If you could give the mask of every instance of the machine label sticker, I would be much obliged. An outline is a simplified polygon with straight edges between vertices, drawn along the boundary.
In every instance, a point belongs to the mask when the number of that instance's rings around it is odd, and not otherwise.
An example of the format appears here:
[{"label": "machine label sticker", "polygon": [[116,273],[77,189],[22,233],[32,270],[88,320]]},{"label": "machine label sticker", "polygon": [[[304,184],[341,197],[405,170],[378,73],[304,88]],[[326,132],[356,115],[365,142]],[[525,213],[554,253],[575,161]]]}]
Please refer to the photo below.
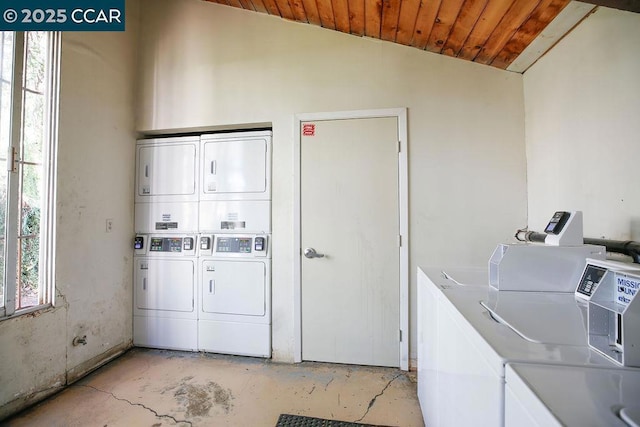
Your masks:
[{"label": "machine label sticker", "polygon": [[303,136],[315,136],[315,133],[316,125],[312,123],[305,123],[304,125],[303,123],[303,128],[302,130]]},{"label": "machine label sticker", "polygon": [[627,276],[619,275],[615,275],[616,285],[616,300],[619,304],[628,305],[631,301],[640,288],[640,279],[632,278]]},{"label": "machine label sticker", "polygon": [[232,230],[238,228],[242,228],[242,229],[246,228],[246,224],[245,221],[222,221],[221,224],[221,229],[228,229]]},{"label": "machine label sticker", "polygon": [[156,222],[155,227],[156,230],[160,230],[177,229],[178,227],[178,222]]},{"label": "machine label sticker", "polygon": [[0,6],[0,30],[5,31],[125,31],[125,0],[4,0]]}]

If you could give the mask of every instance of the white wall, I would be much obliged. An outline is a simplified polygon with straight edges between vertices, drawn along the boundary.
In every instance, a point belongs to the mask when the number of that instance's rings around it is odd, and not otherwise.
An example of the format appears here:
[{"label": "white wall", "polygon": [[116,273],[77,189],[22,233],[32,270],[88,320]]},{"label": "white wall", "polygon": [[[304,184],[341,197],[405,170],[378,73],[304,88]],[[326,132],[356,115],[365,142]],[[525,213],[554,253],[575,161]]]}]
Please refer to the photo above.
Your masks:
[{"label": "white wall", "polygon": [[381,41],[366,39],[206,2],[191,0],[148,0],[143,3],[140,54],[140,92],[137,127],[141,132],[181,128],[238,125],[249,123],[272,123],[274,132],[273,165],[273,331],[274,360],[293,361],[293,175],[294,114],[298,113],[398,107],[409,107],[411,302],[411,357],[415,359],[415,267],[458,264],[484,265],[496,243],[510,239],[516,228],[526,224],[526,190],[522,77],[514,74]]},{"label": "white wall", "polygon": [[[132,327],[132,268],[131,243],[133,226],[134,114],[134,89],[137,47],[139,3],[131,0],[127,2],[127,31],[123,33],[64,33],[62,39],[57,208],[56,309],[0,322],[0,419],[48,394],[131,345]],[[87,335],[87,345],[75,347],[71,344],[73,337]],[[105,218],[114,219],[114,229],[108,235],[105,231]]]},{"label": "white wall", "polygon": [[640,15],[601,7],[525,73],[524,78],[529,207],[529,223],[531,228],[541,230],[555,210],[583,210],[585,236],[594,238],[629,239],[640,240],[640,190],[638,186],[638,167],[640,160],[640,32]]}]

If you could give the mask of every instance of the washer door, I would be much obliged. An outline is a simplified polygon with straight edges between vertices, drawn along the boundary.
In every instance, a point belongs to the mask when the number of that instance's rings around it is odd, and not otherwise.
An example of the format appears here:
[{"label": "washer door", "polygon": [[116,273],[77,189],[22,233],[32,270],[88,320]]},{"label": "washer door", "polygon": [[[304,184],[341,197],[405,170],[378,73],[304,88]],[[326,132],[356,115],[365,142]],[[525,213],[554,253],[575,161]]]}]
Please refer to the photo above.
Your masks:
[{"label": "washer door", "polygon": [[266,312],[266,265],[260,261],[237,261],[205,260],[202,264],[202,311],[206,313],[227,314],[253,316],[264,316]]}]

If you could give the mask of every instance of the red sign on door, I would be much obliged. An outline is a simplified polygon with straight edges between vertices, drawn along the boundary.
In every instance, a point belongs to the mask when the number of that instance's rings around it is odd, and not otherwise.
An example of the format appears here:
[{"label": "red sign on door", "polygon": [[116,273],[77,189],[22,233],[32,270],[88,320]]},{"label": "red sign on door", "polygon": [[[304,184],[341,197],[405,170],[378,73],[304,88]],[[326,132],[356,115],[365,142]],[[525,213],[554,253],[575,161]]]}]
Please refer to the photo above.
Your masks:
[{"label": "red sign on door", "polygon": [[315,124],[314,124],[306,123],[308,124],[303,124],[303,127],[302,132],[303,136],[315,136]]}]

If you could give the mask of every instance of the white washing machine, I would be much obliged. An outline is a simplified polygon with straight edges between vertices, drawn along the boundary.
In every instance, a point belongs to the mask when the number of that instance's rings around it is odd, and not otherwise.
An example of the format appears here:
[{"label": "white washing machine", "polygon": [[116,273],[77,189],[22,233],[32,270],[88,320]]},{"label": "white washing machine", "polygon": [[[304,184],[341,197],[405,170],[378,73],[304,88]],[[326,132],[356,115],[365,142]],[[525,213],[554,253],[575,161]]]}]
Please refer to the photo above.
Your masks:
[{"label": "white washing machine", "polygon": [[140,234],[135,237],[134,262],[134,292],[133,345],[146,347],[183,350],[198,350],[197,299],[196,287],[198,274],[196,250],[197,234]]},{"label": "white washing machine", "polygon": [[418,269],[418,395],[426,425],[440,426],[479,425],[504,426],[505,386],[505,365],[510,362],[517,362],[564,365],[613,367],[612,363],[588,347],[585,303],[576,301],[572,293],[560,294],[527,292],[498,291],[488,286],[486,269],[447,270],[448,275],[438,270],[423,271]]},{"label": "white washing machine", "polygon": [[207,134],[201,136],[201,172],[199,216],[200,220],[200,230],[208,232],[267,233],[271,231],[271,157],[272,135],[271,131]]},{"label": "white washing machine", "polygon": [[271,267],[270,234],[201,234],[200,239],[198,315],[199,319],[198,336],[199,349],[211,352],[262,357],[271,357]]},{"label": "white washing machine", "polygon": [[200,140],[199,136],[190,136],[139,140],[136,145],[135,233],[184,233],[198,230],[199,172],[199,162]]},{"label": "white washing machine", "polygon": [[538,427],[565,426],[588,427],[615,426],[640,426],[640,371],[594,367],[579,367],[524,364],[508,364],[506,370],[505,426],[510,427]]}]

